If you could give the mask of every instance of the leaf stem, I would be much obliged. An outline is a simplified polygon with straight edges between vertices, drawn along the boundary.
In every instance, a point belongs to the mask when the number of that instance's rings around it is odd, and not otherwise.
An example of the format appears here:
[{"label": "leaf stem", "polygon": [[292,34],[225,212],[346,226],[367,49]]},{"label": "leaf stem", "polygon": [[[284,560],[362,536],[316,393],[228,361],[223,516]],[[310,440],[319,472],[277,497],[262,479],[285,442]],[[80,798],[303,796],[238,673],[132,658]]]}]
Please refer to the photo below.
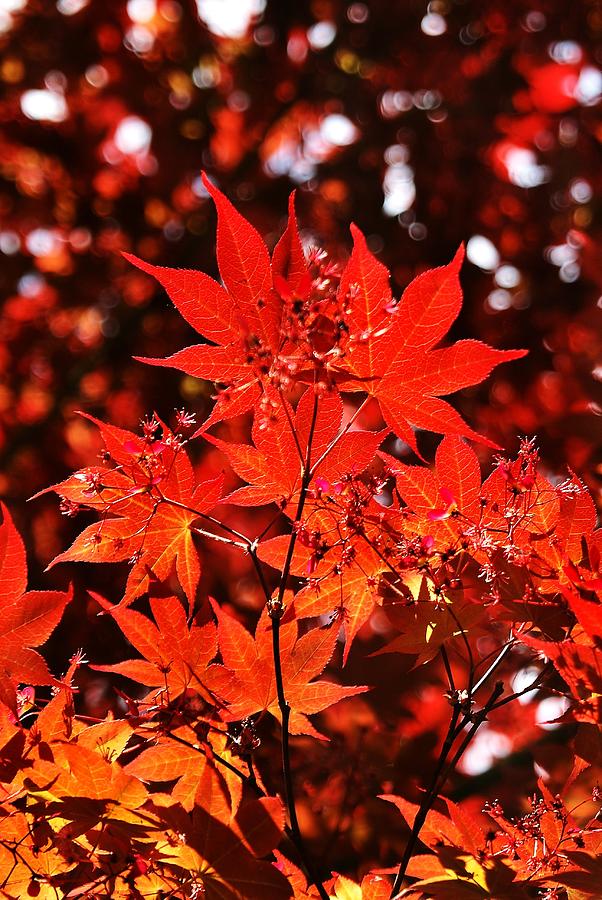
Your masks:
[{"label": "leaf stem", "polygon": [[514,645],[514,641],[510,639],[503,647],[489,667],[474,686],[472,693],[475,694],[487,681],[491,675],[497,668],[510,650]]}]

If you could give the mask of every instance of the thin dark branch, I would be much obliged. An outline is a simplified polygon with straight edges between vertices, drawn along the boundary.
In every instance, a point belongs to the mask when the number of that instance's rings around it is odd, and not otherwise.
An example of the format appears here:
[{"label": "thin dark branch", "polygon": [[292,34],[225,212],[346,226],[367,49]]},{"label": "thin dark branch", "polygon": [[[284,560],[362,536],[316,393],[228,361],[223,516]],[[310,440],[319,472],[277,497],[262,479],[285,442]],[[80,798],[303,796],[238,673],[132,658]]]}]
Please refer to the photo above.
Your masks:
[{"label": "thin dark branch", "polygon": [[453,674],[450,663],[446,648],[442,644],[440,650],[443,662],[448,680],[449,688],[450,692],[455,692],[455,684]]},{"label": "thin dark branch", "polygon": [[293,420],[292,420],[289,407],[282,393],[282,390],[278,390],[278,395],[285,413],[287,420],[297,451],[302,468],[305,466],[305,460],[296,429]]},{"label": "thin dark branch", "polygon": [[[415,818],[410,837],[397,873],[391,894],[391,900],[396,900],[401,890],[407,869],[414,852],[422,827],[435,800],[450,774],[473,739],[479,727],[486,719],[489,712],[494,709],[497,701],[504,689],[503,682],[497,682],[490,696],[482,709],[472,715],[468,713],[458,722],[462,706],[456,701],[446,737],[442,746],[431,783],[422,801]],[[456,738],[470,720],[472,720],[471,726],[451,759],[447,759]]]},{"label": "thin dark branch", "polygon": [[[278,703],[281,715],[281,733],[282,767],[284,783],[284,796],[289,818],[291,836],[299,853],[304,868],[310,881],[314,883],[322,900],[328,900],[328,896],[319,877],[315,871],[304,842],[297,817],[290,753],[290,735],[289,726],[291,710],[286,698],[283,679],[280,639],[281,618],[284,612],[284,596],[292,562],[296,542],[297,532],[293,529],[290,538],[280,580],[277,598],[268,600],[272,625],[272,647]],[[299,522],[302,515],[311,478],[311,451],[318,410],[318,397],[315,395],[305,460],[301,466],[301,488],[294,522]]]},{"label": "thin dark branch", "polygon": [[530,685],[519,691],[513,693],[498,701],[492,709],[497,709],[530,692],[539,688],[544,679],[553,669],[553,664],[548,662]]},{"label": "thin dark branch", "polygon": [[391,898],[395,898],[401,889],[407,868],[412,856],[422,828],[436,795],[436,791],[440,776],[444,768],[456,735],[456,728],[461,711],[460,703],[456,701],[454,704],[446,736],[442,745],[430,784],[423,798],[413,824],[410,836],[406,845],[404,852],[392,889]]}]

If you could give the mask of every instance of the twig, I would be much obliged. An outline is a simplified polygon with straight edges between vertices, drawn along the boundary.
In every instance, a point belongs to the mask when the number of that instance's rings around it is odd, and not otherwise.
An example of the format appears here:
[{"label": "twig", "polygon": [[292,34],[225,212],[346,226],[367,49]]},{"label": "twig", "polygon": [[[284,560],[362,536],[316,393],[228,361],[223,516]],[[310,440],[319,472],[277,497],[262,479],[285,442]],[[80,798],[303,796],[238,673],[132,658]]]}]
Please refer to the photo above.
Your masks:
[{"label": "twig", "polygon": [[450,692],[455,692],[455,684],[453,674],[450,663],[446,648],[442,643],[440,650],[448,681]]},{"label": "twig", "polygon": [[413,824],[410,836],[403,855],[392,889],[391,898],[395,898],[401,889],[407,868],[414,851],[421,830],[436,795],[436,790],[441,773],[444,768],[456,735],[456,728],[461,710],[460,702],[455,701],[447,733],[442,745],[431,782],[423,798]]},{"label": "twig", "polygon": [[536,689],[540,686],[543,679],[553,670],[553,666],[551,662],[548,662],[542,669],[531,684],[517,692],[515,692],[500,700],[495,705],[492,709],[497,709],[518,698]]},{"label": "twig", "polygon": [[[328,896],[319,877],[315,872],[301,833],[296,810],[290,755],[290,742],[289,723],[291,710],[286,698],[283,680],[280,640],[280,631],[281,619],[284,612],[284,596],[292,562],[297,535],[294,529],[291,534],[283,567],[277,597],[273,600],[268,598],[268,605],[272,626],[272,648],[278,704],[281,715],[281,734],[282,766],[284,785],[284,796],[289,818],[291,835],[310,880],[314,883],[322,900],[328,900]],[[311,469],[311,449],[318,411],[318,397],[315,395],[305,460],[301,466],[301,488],[294,522],[299,522],[302,515],[312,474]]]},{"label": "twig", "polygon": [[398,900],[407,868],[412,856],[421,831],[432,805],[448,777],[473,739],[479,727],[486,719],[489,712],[493,709],[504,688],[503,682],[498,681],[485,705],[472,718],[472,725],[451,759],[447,762],[447,757],[457,736],[471,717],[470,714],[465,714],[462,721],[458,723],[461,707],[459,702],[455,703],[447,734],[441,749],[433,777],[415,818],[410,837],[397,873],[391,894],[391,900]]}]

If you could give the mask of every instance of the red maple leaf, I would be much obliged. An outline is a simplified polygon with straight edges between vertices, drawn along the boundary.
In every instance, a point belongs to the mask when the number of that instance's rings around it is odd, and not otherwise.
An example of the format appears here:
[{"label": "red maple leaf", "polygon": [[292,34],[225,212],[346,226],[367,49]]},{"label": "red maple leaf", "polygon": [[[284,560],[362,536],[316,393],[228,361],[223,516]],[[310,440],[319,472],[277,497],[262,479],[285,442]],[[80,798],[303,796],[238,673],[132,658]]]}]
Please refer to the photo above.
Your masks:
[{"label": "red maple leaf", "polygon": [[481,477],[478,459],[473,450],[457,436],[445,436],[437,448],[434,469],[423,466],[408,466],[387,455],[386,460],[389,470],[394,475],[397,491],[417,519],[409,524],[420,534],[433,537],[436,547],[444,549],[446,545],[455,546],[467,523],[478,523],[481,516]]},{"label": "red maple leaf", "polygon": [[[225,498],[223,502],[255,506],[277,501],[292,518],[301,483],[302,471],[308,459],[313,471],[313,478],[316,485],[329,483],[363,471],[372,460],[378,447],[388,432],[343,431],[343,405],[339,394],[335,390],[318,397],[310,387],[302,396],[294,413],[285,399],[273,391],[268,391],[265,396],[273,411],[269,425],[256,416],[254,420],[252,434],[253,444],[240,444],[229,442],[207,435],[207,439],[226,454],[233,470],[250,485],[235,490]],[[311,446],[308,458],[308,446],[311,432]],[[314,405],[317,401],[317,411],[314,418]]]},{"label": "red maple leaf", "polygon": [[[266,711],[280,719],[273,658],[271,622],[265,607],[254,636],[237,620],[213,603],[218,622],[218,639],[220,652],[224,663],[220,679],[214,679],[215,690],[227,705],[228,709],[225,718],[235,721]],[[307,734],[323,738],[307,717],[323,710],[341,700],[369,690],[364,686],[346,686],[323,680],[313,681],[327,666],[334,652],[338,635],[338,627],[316,628],[299,638],[295,619],[281,623],[280,640],[283,682],[286,699],[291,708],[290,731],[294,734]]]},{"label": "red maple leaf", "polygon": [[[209,342],[182,349],[165,360],[143,359],[150,364],[174,367],[196,377],[218,382],[228,388],[220,393],[218,404],[203,428],[225,417],[230,417],[251,409],[260,396],[262,383],[267,379],[282,342],[280,330],[284,302],[273,288],[273,278],[268,251],[262,239],[253,226],[240,215],[222,193],[203,175],[204,184],[214,200],[218,213],[217,240],[217,259],[224,288],[204,273],[194,270],[179,270],[151,265],[130,254],[124,254],[128,260],[157,279],[167,291],[174,304],[192,327]],[[285,254],[282,247],[276,252],[280,261]]]},{"label": "red maple leaf", "polygon": [[343,273],[339,288],[340,304],[349,310],[349,332],[344,354],[336,365],[351,377],[341,376],[341,387],[347,390],[366,390],[378,400],[384,418],[394,432],[416,450],[416,442],[411,425],[437,433],[463,435],[493,446],[492,442],[473,431],[442,397],[482,381],[497,364],[525,356],[525,350],[499,351],[477,340],[464,340],[443,348],[437,347],[458,315],[463,300],[458,274],[465,253],[461,247],[449,265],[423,272],[408,285],[399,303],[393,306],[388,271],[370,252],[359,229],[353,227],[354,249]]},{"label": "red maple leaf", "polygon": [[190,688],[212,701],[207,689],[207,678],[211,675],[210,664],[217,652],[217,635],[215,626],[212,621],[202,625],[188,623],[180,600],[176,597],[150,598],[150,604],[155,623],[138,611],[109,603],[97,594],[92,594],[105,611],[111,614],[120,630],[143,658],[129,660],[109,665],[94,665],[94,669],[121,675],[150,688],[165,692],[166,696],[173,700]]},{"label": "red maple leaf", "polygon": [[0,582],[2,586],[2,619],[0,623],[0,639],[2,643],[2,651],[0,663],[0,691],[2,702],[17,714],[16,687],[17,683],[60,686],[60,682],[53,678],[43,657],[34,649],[44,643],[59,623],[66,605],[72,597],[71,592],[47,591],[26,591],[27,575],[25,548],[6,507],[0,502]]},{"label": "red maple leaf", "polygon": [[206,177],[204,181],[218,208],[217,258],[224,288],[203,273],[157,267],[127,254],[129,260],[161,282],[184,317],[209,342],[188,347],[165,360],[143,360],[152,364],[172,366],[190,374],[226,385],[204,427],[252,408],[265,389],[276,384],[285,389],[294,380],[321,380],[349,391],[366,391],[377,399],[386,422],[400,437],[417,450],[412,426],[444,434],[460,434],[493,446],[490,441],[473,431],[442,397],[483,380],[497,364],[524,356],[525,350],[500,351],[475,340],[460,341],[449,347],[437,348],[460,311],[462,296],[458,275],[464,252],[460,249],[450,265],[422,273],[407,287],[399,304],[393,304],[387,269],[368,251],[363,234],[353,225],[354,249],[340,279],[333,268],[323,268],[315,257],[310,265],[302,251],[292,200],[287,229],[274,252],[272,266],[263,239]]},{"label": "red maple leaf", "polygon": [[128,604],[146,591],[151,577],[166,580],[174,563],[181,584],[192,606],[200,576],[200,563],[193,539],[195,524],[218,503],[222,487],[222,478],[197,484],[190,461],[180,441],[163,425],[160,441],[150,433],[144,437],[85,416],[99,426],[105,445],[106,465],[81,470],[48,490],[53,490],[63,498],[68,511],[88,506],[102,515],[100,521],[86,527],[69,548],[54,559],[51,566],[64,561],[115,562],[129,560],[132,565],[122,603]]}]

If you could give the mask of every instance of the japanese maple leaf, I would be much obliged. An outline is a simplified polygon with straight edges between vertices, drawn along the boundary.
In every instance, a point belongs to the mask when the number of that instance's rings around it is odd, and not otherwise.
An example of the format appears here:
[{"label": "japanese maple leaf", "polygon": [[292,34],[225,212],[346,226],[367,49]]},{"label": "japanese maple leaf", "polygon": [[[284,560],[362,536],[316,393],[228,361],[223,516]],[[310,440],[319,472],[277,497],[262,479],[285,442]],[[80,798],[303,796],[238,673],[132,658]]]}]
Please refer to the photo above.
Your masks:
[{"label": "japanese maple leaf", "polygon": [[[241,216],[223,194],[203,175],[203,181],[217,207],[217,258],[223,286],[203,272],[159,267],[143,261],[130,254],[124,254],[129,261],[157,279],[185,319],[204,338],[205,342],[188,347],[165,359],[142,359],[153,365],[174,367],[191,375],[226,385],[211,416],[204,424],[204,430],[213,422],[242,413],[253,407],[260,396],[262,383],[269,374],[282,342],[280,329],[284,302],[273,287],[272,267],[266,245],[252,225]],[[303,263],[303,256],[295,226],[293,235],[288,229],[275,253],[275,271],[289,271],[289,259],[292,278]]]},{"label": "japanese maple leaf", "polygon": [[2,646],[0,661],[0,689],[2,701],[16,714],[16,684],[21,683],[32,685],[51,685],[60,686],[60,682],[52,676],[43,657],[34,649],[45,642],[59,623],[66,605],[72,598],[72,592],[46,591],[26,591],[27,571],[25,548],[6,507],[0,502],[0,580],[2,595],[2,614],[0,624],[0,639]]},{"label": "japanese maple leaf", "polygon": [[[563,584],[572,580],[576,575],[577,585],[584,578],[576,568],[583,558],[583,542],[595,535],[597,516],[596,506],[587,488],[572,472],[571,477],[555,489],[560,507],[553,509],[558,516],[551,541],[545,541],[539,552],[553,568]],[[590,587],[602,587],[602,582],[597,579],[595,573],[590,573],[584,576]]]},{"label": "japanese maple leaf", "polygon": [[[381,574],[390,570],[388,565],[362,537],[352,536],[339,540],[339,527],[336,526],[337,533],[333,546],[321,553],[316,563],[314,549],[297,540],[290,573],[297,578],[310,579],[307,585],[294,596],[295,614],[298,619],[318,617],[331,612],[337,613],[338,620],[345,630],[345,643],[342,663],[346,663],[354,640],[362,626],[367,622],[376,604],[381,602],[378,590]],[[282,569],[291,536],[281,535],[259,544],[258,555],[262,560],[277,569]],[[308,519],[314,526],[320,521],[323,528],[327,521],[323,513],[319,520],[312,515]],[[329,528],[323,531],[325,541],[329,540]]]},{"label": "japanese maple leaf", "polygon": [[459,638],[463,631],[472,635],[479,632],[479,626],[484,616],[484,610],[480,604],[472,602],[457,592],[453,600],[447,599],[443,602],[432,591],[427,580],[417,574],[406,576],[405,584],[410,597],[414,597],[414,602],[396,603],[397,598],[394,594],[391,601],[383,603],[383,609],[392,625],[398,630],[399,634],[383,647],[371,655],[376,656],[392,652],[396,652],[416,656],[414,667],[423,664],[435,657],[443,644],[455,637]]},{"label": "japanese maple leaf", "polygon": [[129,660],[109,665],[93,665],[94,669],[121,675],[150,688],[165,691],[170,700],[175,700],[189,688],[196,691],[213,705],[213,699],[207,689],[207,676],[211,669],[210,664],[217,652],[217,632],[213,621],[200,625],[188,622],[181,602],[177,597],[150,598],[150,606],[155,622],[141,613],[121,605],[113,605],[97,594],[92,595],[107,612],[111,614],[121,631],[143,658]]},{"label": "japanese maple leaf", "polygon": [[416,518],[409,526],[423,536],[433,537],[436,548],[442,550],[449,546],[455,547],[462,532],[470,524],[479,523],[481,516],[481,474],[477,455],[457,436],[445,436],[437,448],[434,469],[423,466],[408,466],[388,456],[386,460],[389,470],[395,477],[396,489]]},{"label": "japanese maple leaf", "polygon": [[217,257],[224,288],[203,273],[157,267],[127,254],[127,259],[160,281],[183,316],[208,342],[181,350],[165,360],[142,360],[155,365],[172,366],[195,376],[227,385],[204,427],[252,408],[265,388],[276,381],[284,386],[292,380],[331,380],[350,391],[365,390],[377,398],[387,424],[416,450],[412,426],[437,432],[463,435],[491,444],[488,440],[474,432],[442,397],[483,380],[498,363],[523,356],[525,351],[499,351],[477,341],[461,341],[448,348],[436,348],[459,313],[462,300],[458,274],[464,251],[460,250],[450,265],[423,273],[408,286],[399,305],[393,309],[388,270],[368,251],[363,234],[353,225],[354,248],[337,289],[334,275],[313,277],[302,250],[292,200],[287,228],[273,255],[272,264],[261,237],[206,177],[205,184],[218,209]]},{"label": "japanese maple leaf", "polygon": [[[397,490],[413,514],[407,526],[433,541],[433,549],[442,552],[468,546],[474,557],[482,561],[497,548],[506,549],[511,546],[531,562],[532,575],[538,568],[549,581],[551,565],[561,578],[563,564],[580,562],[582,554],[581,536],[592,532],[596,521],[595,506],[585,487],[574,478],[559,489],[553,486],[537,469],[537,457],[530,457],[528,444],[513,462],[500,460],[491,475],[481,483],[480,467],[475,452],[458,437],[446,436],[437,449],[434,469],[403,464],[381,453],[396,481]],[[533,568],[536,557],[540,562]]]},{"label": "japanese maple leaf", "polygon": [[194,524],[218,503],[223,479],[197,484],[191,464],[177,438],[164,425],[161,441],[151,436],[144,437],[85,416],[98,426],[105,444],[107,465],[87,468],[46,490],[55,490],[74,511],[80,506],[92,508],[102,515],[100,521],[86,527],[69,548],[54,559],[51,566],[64,561],[115,562],[129,560],[132,565],[122,602],[127,605],[147,590],[151,575],[160,580],[168,579],[174,562],[179,580],[192,606],[200,576],[199,557],[193,541]]},{"label": "japanese maple leaf", "polygon": [[462,293],[458,276],[464,253],[461,247],[450,264],[423,272],[408,285],[398,305],[393,307],[388,270],[368,251],[364,235],[353,225],[354,248],[341,278],[339,289],[340,305],[351,310],[348,317],[349,333],[345,356],[333,366],[351,377],[341,376],[341,388],[348,390],[365,390],[377,399],[386,422],[394,432],[416,451],[418,446],[411,426],[437,433],[462,435],[493,446],[490,440],[474,432],[442,397],[481,382],[498,363],[523,357],[525,350],[499,351],[477,340],[462,340],[448,347],[437,348],[458,315],[462,302]]},{"label": "japanese maple leaf", "polygon": [[[218,644],[224,664],[219,684],[214,681],[216,691],[227,705],[227,717],[233,722],[266,711],[280,719],[273,660],[271,622],[265,607],[254,636],[238,621],[213,603],[218,623]],[[286,699],[291,708],[289,727],[292,734],[307,734],[323,738],[307,717],[321,711],[343,699],[367,691],[367,686],[346,686],[323,680],[314,681],[323,671],[333,655],[338,636],[338,627],[315,628],[299,638],[297,622],[293,620],[280,625],[280,645],[283,682]]]},{"label": "japanese maple leaf", "polygon": [[[510,863],[510,857],[501,850],[502,842],[496,845],[497,853],[486,852],[487,842],[483,829],[458,805],[446,799],[449,817],[431,808],[420,832],[420,840],[434,852],[434,856],[415,855],[408,865],[407,873],[421,880],[411,886],[428,895],[440,888],[442,896],[452,897],[456,900],[470,900],[474,898],[511,897],[517,900],[527,900],[528,892],[513,884],[515,875]],[[379,795],[381,799],[393,803],[411,828],[420,807],[401,797],[387,794]]]},{"label": "japanese maple leaf", "polygon": [[[285,900],[293,895],[291,886],[281,872],[272,864],[256,858],[246,847],[238,833],[245,834],[252,822],[257,829],[257,849],[253,845],[253,835],[248,842],[254,850],[268,852],[279,842],[283,828],[283,819],[277,820],[276,815],[266,804],[255,800],[243,806],[229,827],[197,804],[189,815],[178,805],[172,803],[169,797],[160,794],[155,797],[149,811],[161,817],[164,833],[157,831],[157,843],[160,848],[159,858],[187,878],[193,873],[197,875],[207,900]],[[268,826],[265,821],[268,816],[272,821]]]},{"label": "japanese maple leaf", "polygon": [[252,433],[253,444],[240,444],[224,441],[207,434],[207,439],[225,453],[235,473],[249,484],[234,491],[225,498],[225,502],[246,506],[257,506],[277,501],[291,518],[295,516],[295,502],[300,488],[302,467],[305,463],[311,432],[310,465],[315,462],[314,483],[324,483],[343,479],[346,475],[363,471],[372,460],[387,432],[342,431],[343,405],[339,394],[334,391],[318,397],[310,387],[303,395],[294,414],[287,401],[271,392],[265,393],[273,408],[273,419],[267,423],[261,418],[255,415]]}]

